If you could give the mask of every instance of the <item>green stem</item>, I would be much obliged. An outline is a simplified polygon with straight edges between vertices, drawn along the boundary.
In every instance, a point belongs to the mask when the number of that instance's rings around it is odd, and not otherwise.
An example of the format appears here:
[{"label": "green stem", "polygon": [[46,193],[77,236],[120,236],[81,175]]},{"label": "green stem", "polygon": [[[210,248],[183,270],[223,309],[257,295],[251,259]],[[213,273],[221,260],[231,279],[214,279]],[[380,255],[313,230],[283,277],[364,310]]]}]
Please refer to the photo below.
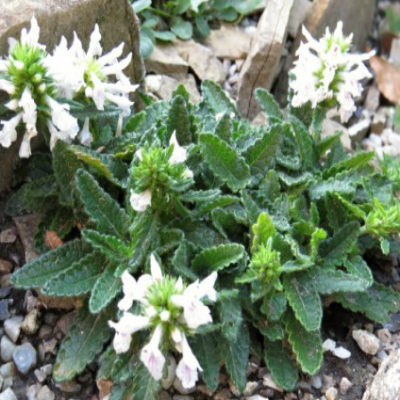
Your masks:
[{"label": "green stem", "polygon": [[155,14],[163,17],[172,19],[173,17],[174,16],[166,12],[159,9],[153,7],[149,7],[148,10],[149,10]]}]

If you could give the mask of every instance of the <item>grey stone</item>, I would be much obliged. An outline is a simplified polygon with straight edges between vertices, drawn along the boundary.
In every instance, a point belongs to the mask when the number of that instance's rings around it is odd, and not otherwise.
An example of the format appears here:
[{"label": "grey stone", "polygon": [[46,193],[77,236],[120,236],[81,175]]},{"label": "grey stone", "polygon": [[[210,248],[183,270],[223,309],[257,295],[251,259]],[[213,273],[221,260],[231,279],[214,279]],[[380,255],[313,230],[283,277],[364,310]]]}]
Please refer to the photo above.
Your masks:
[{"label": "grey stone", "polygon": [[47,374],[43,371],[38,369],[34,371],[35,376],[39,383],[43,383],[46,379],[47,378]]},{"label": "grey stone", "polygon": [[67,382],[62,382],[58,384],[55,386],[64,392],[69,393],[76,393],[80,391],[81,389],[81,385],[78,383],[74,381],[65,381]]},{"label": "grey stone", "polygon": [[14,381],[13,379],[15,378],[11,377],[6,377],[8,378],[4,378],[3,383],[3,391],[4,391],[8,388],[12,388],[13,386]]},{"label": "grey stone", "polygon": [[400,391],[400,350],[396,350],[384,361],[382,363],[372,382],[365,392],[362,400],[398,400]]},{"label": "grey stone", "polygon": [[18,400],[12,389],[8,388],[4,391],[5,392],[0,393],[0,400]]},{"label": "grey stone", "polygon": [[257,390],[259,386],[259,382],[254,381],[251,381],[247,382],[246,386],[243,392],[243,395],[247,397],[253,395],[256,390]]},{"label": "grey stone", "polygon": [[14,221],[17,227],[18,232],[24,248],[25,256],[25,262],[27,263],[32,261],[38,256],[35,250],[34,237],[35,233],[36,235],[38,225],[41,219],[41,216],[34,214],[30,215],[22,216],[18,217],[14,217]]},{"label": "grey stone", "polygon": [[39,322],[40,313],[38,309],[34,309],[28,313],[25,317],[22,324],[21,328],[23,332],[27,335],[33,335],[38,331],[39,327]]},{"label": "grey stone", "polygon": [[4,380],[2,376],[0,374],[0,393],[3,387],[3,382]]},{"label": "grey stone", "polygon": [[36,366],[37,360],[37,353],[35,348],[29,343],[24,343],[16,348],[13,354],[13,359],[19,372],[23,374],[27,374],[30,370]]},{"label": "grey stone", "polygon": [[60,331],[64,334],[62,335],[66,335],[71,325],[76,314],[75,312],[71,312],[62,316],[57,322],[55,331]]},{"label": "grey stone", "polygon": [[3,378],[12,378],[16,376],[17,372],[15,366],[13,362],[9,362],[0,366],[0,373]]},{"label": "grey stone", "polygon": [[0,259],[0,273],[5,274],[7,274],[11,272],[12,268],[12,263],[9,261],[4,260]]},{"label": "grey stone", "polygon": [[16,240],[16,231],[14,227],[2,231],[1,233],[0,231],[0,243],[9,244],[14,243]]},{"label": "grey stone", "polygon": [[[41,29],[40,41],[51,51],[64,35],[70,43],[73,38],[73,32],[76,31],[83,41],[83,45],[87,46],[90,35],[96,22],[99,24],[102,35],[102,46],[106,52],[125,41],[125,54],[133,52],[132,64],[126,70],[133,83],[141,83],[144,77],[144,68],[140,53],[139,24],[131,6],[131,2],[126,0],[21,0],[19,1],[2,1],[0,17],[0,56],[8,54],[8,37],[19,38],[21,29],[28,26],[32,15],[36,15]],[[18,158],[19,143],[22,138],[21,134],[19,138],[9,149],[0,148],[0,193],[6,189],[11,181],[13,169]]]},{"label": "grey stone", "polygon": [[355,330],[351,333],[353,338],[357,343],[361,350],[365,353],[369,355],[374,355],[379,351],[380,345],[379,339],[373,334],[365,330]]},{"label": "grey stone", "polygon": [[174,357],[170,355],[168,358],[167,375],[167,377],[162,380],[162,385],[164,390],[168,390],[173,384],[175,379],[176,373],[177,364]]},{"label": "grey stone", "polygon": [[37,395],[37,400],[55,400],[55,394],[50,390],[48,386],[43,386],[40,390]]},{"label": "grey stone", "polygon": [[51,327],[47,325],[42,325],[40,329],[38,335],[39,339],[45,339],[49,337],[52,333],[52,331],[53,331]]},{"label": "grey stone", "polygon": [[20,334],[23,317],[19,316],[16,316],[9,319],[4,322],[4,330],[5,332],[8,336],[14,343],[17,341]]},{"label": "grey stone", "polygon": [[340,394],[344,395],[349,391],[353,384],[352,383],[348,378],[344,377],[343,377],[340,382],[339,386],[340,392]]},{"label": "grey stone", "polygon": [[6,363],[11,361],[12,359],[12,355],[16,347],[16,346],[5,334],[1,339],[0,345],[1,355],[1,360]]},{"label": "grey stone", "polygon": [[196,389],[196,388],[195,384],[194,387],[189,389],[185,389],[182,385],[181,381],[177,378],[174,381],[173,386],[177,392],[178,392],[183,395],[194,393]]},{"label": "grey stone", "polygon": [[0,321],[4,321],[10,318],[11,316],[10,312],[9,311],[9,301],[7,300],[0,300]]},{"label": "grey stone", "polygon": [[42,371],[48,376],[52,373],[53,369],[53,365],[51,364],[47,364],[43,366],[39,369]]}]

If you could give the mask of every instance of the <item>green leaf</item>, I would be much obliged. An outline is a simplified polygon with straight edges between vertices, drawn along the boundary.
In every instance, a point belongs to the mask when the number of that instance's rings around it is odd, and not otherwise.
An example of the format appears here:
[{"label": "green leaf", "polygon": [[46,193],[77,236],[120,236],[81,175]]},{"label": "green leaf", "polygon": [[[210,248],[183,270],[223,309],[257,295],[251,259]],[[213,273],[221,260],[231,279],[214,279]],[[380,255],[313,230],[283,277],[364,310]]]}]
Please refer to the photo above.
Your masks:
[{"label": "green leaf", "polygon": [[202,202],[215,200],[221,192],[219,189],[213,189],[211,190],[187,191],[187,192],[180,196],[180,200],[184,202],[189,202],[193,203],[198,202]]},{"label": "green leaf", "polygon": [[60,191],[60,203],[64,205],[72,205],[74,200],[75,186],[75,177],[77,170],[81,167],[81,163],[71,149],[71,147],[61,140],[58,140],[53,150],[53,166],[54,172]]},{"label": "green leaf", "polygon": [[314,201],[319,200],[324,197],[328,193],[333,193],[335,192],[345,196],[352,195],[355,193],[355,188],[352,182],[344,180],[340,181],[332,178],[325,181],[321,181],[313,185],[309,188],[309,192],[311,200]]},{"label": "green leaf", "polygon": [[155,38],[154,35],[150,29],[146,28],[141,28],[140,33],[140,52],[141,56],[145,59],[149,57],[153,51],[154,47]]},{"label": "green leaf", "polygon": [[323,361],[323,357],[322,340],[320,330],[309,332],[305,330],[295,317],[292,312],[287,312],[284,318],[285,328],[288,334],[288,339],[296,355],[297,361],[300,365],[303,372],[313,375],[320,369]]},{"label": "green leaf", "polygon": [[192,269],[200,273],[205,274],[214,271],[219,271],[228,267],[233,264],[238,262],[245,254],[245,250],[242,245],[236,244],[231,243],[231,244],[222,245],[206,249],[202,251],[196,255],[192,262]]},{"label": "green leaf", "polygon": [[185,100],[181,95],[177,95],[172,99],[167,121],[167,141],[169,141],[174,131],[176,132],[177,141],[181,146],[188,145],[192,143],[192,137],[190,117],[187,104]]},{"label": "green leaf", "polygon": [[71,267],[76,262],[91,252],[92,252],[92,248],[81,240],[77,239],[61,246],[56,249],[49,252],[22,267],[15,272],[11,278],[11,283],[18,288],[35,288],[43,286],[50,280]]},{"label": "green leaf", "polygon": [[176,39],[176,35],[173,33],[169,31],[154,31],[154,35],[156,39],[163,41],[168,42],[172,41]]},{"label": "green leaf", "polygon": [[114,276],[114,272],[115,268],[109,264],[104,271],[101,276],[96,282],[92,291],[91,296],[89,302],[89,309],[92,314],[97,314],[110,304],[121,291],[122,287],[122,283],[120,278]]},{"label": "green leaf", "polygon": [[231,116],[228,114],[224,114],[218,122],[215,128],[215,134],[223,140],[228,143],[232,143],[232,123]]},{"label": "green leaf", "polygon": [[354,155],[344,160],[340,161],[336,163],[331,167],[323,172],[323,178],[327,179],[336,175],[341,172],[345,171],[347,172],[365,167],[375,156],[375,152],[359,152]]},{"label": "green leaf", "polygon": [[238,334],[240,329],[243,322],[242,308],[241,307],[239,298],[233,298],[225,299],[221,298],[219,302],[220,319],[222,326],[222,333],[227,339],[232,342],[236,340]]},{"label": "green leaf", "polygon": [[277,292],[272,298],[265,297],[261,308],[261,312],[266,316],[267,316],[269,320],[274,322],[279,320],[285,311],[287,306],[287,299],[285,293],[281,292]]},{"label": "green leaf", "polygon": [[48,296],[64,297],[79,296],[89,292],[94,286],[97,280],[101,275],[101,270],[106,266],[106,261],[102,255],[96,252],[87,255],[77,262],[71,265],[72,266],[47,282],[41,291],[44,294]]},{"label": "green leaf", "polygon": [[196,216],[198,218],[204,215],[217,208],[225,207],[232,204],[239,202],[239,198],[234,196],[226,195],[224,196],[218,196],[211,200],[200,203],[195,209],[194,212]]},{"label": "green leaf", "polygon": [[132,400],[158,400],[158,393],[161,389],[160,381],[155,381],[151,376],[144,364],[142,362],[138,362],[137,366],[136,366],[133,378],[132,387],[131,391],[133,395]]},{"label": "green leaf", "polygon": [[173,269],[176,274],[185,278],[191,281],[195,281],[198,277],[193,271],[190,267],[194,252],[194,246],[190,244],[190,243],[186,241],[182,241],[178,248],[176,250],[172,259],[172,263]]},{"label": "green leaf", "polygon": [[242,392],[245,388],[247,380],[247,368],[250,352],[250,339],[247,326],[243,324],[240,329],[235,341],[231,342],[222,337],[219,345],[222,357],[225,362],[226,368],[231,377],[232,380],[236,387]]},{"label": "green leaf", "polygon": [[215,175],[225,181],[230,188],[235,192],[246,187],[250,179],[250,170],[244,159],[230,146],[225,142],[213,134],[204,133],[200,135],[199,140],[205,160]]},{"label": "green leaf", "polygon": [[126,213],[112,197],[103,190],[91,174],[82,169],[77,172],[77,187],[86,212],[96,224],[99,231],[106,234],[110,234],[118,237],[122,239],[124,238],[128,230],[129,219]]},{"label": "green leaf", "polygon": [[170,30],[179,38],[183,40],[187,40],[191,38],[193,34],[193,28],[190,22],[185,21],[180,17],[174,17],[171,22]]},{"label": "green leaf", "polygon": [[322,319],[322,305],[320,297],[313,285],[307,272],[302,272],[288,275],[285,275],[283,282],[284,290],[290,305],[293,309],[297,318],[308,332],[314,331],[320,328]]},{"label": "green leaf", "polygon": [[84,162],[100,175],[103,176],[111,182],[121,187],[125,187],[128,176],[128,168],[124,162],[110,154],[102,154],[93,150],[91,150],[81,146],[71,146],[70,148],[78,158]]},{"label": "green leaf", "polygon": [[369,319],[382,324],[387,322],[390,318],[389,313],[400,312],[400,294],[390,288],[378,283],[374,283],[373,286],[364,292],[354,293],[341,293],[337,295],[336,300],[338,302],[344,307],[354,312],[361,312]]},{"label": "green leaf", "polygon": [[210,107],[214,114],[220,114],[231,113],[236,114],[236,107],[234,103],[230,97],[224,92],[218,84],[212,81],[208,80],[203,80],[201,87],[203,97],[208,106]]},{"label": "green leaf", "polygon": [[151,7],[151,0],[137,0],[132,2],[132,7],[136,14],[138,14],[143,11]]},{"label": "green leaf", "polygon": [[252,243],[252,247],[251,251],[254,252],[262,245],[266,245],[269,238],[275,235],[276,231],[275,227],[271,219],[267,213],[264,212],[259,215],[256,225],[255,223],[252,227],[253,239]]},{"label": "green leaf", "polygon": [[345,225],[336,232],[333,237],[327,239],[319,245],[319,255],[322,259],[324,263],[324,267],[329,268],[340,265],[345,260],[347,256],[352,250],[357,240],[360,233],[360,227],[358,223],[353,221]]},{"label": "green leaf", "polygon": [[84,240],[92,245],[95,249],[99,251],[111,260],[119,260],[126,261],[132,254],[131,250],[123,241],[116,237],[111,235],[106,235],[91,229],[82,229],[82,236]]},{"label": "green leaf", "polygon": [[220,361],[218,342],[217,341],[214,333],[211,332],[203,335],[195,335],[190,341],[190,345],[203,370],[202,377],[207,387],[214,391],[217,389],[219,383]]},{"label": "green leaf", "polygon": [[273,379],[276,383],[278,385],[288,392],[295,388],[298,378],[298,370],[292,359],[290,350],[286,347],[283,342],[277,341],[270,341],[266,339],[264,340],[265,354],[265,362],[271,373]]},{"label": "green leaf", "polygon": [[276,341],[283,340],[285,337],[285,332],[282,323],[279,321],[268,321],[266,325],[267,326],[258,326],[259,329],[262,335],[266,337],[268,340],[272,341]]},{"label": "green leaf", "polygon": [[114,316],[111,310],[96,316],[89,313],[86,307],[82,307],[79,311],[77,316],[67,335],[64,339],[59,350],[53,372],[53,378],[58,382],[72,380],[75,376],[83,371],[87,365],[93,361],[95,357],[102,349],[104,344],[109,338],[111,334],[111,330],[108,326],[108,320]]},{"label": "green leaf", "polygon": [[264,89],[259,88],[255,90],[255,96],[260,107],[264,111],[268,118],[270,123],[273,122],[279,122],[284,120],[284,116],[281,110],[279,105],[274,98],[271,93]]}]

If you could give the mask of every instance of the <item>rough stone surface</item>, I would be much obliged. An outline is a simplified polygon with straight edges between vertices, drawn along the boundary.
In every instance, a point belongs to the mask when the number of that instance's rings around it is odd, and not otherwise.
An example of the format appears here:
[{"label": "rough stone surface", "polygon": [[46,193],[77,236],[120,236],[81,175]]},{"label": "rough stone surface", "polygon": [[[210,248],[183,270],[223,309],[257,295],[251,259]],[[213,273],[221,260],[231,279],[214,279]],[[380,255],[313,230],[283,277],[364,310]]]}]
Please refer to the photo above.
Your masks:
[{"label": "rough stone surface", "polygon": [[352,332],[352,336],[357,343],[361,350],[365,353],[369,355],[374,355],[378,352],[380,345],[379,339],[376,336],[369,332],[364,330],[355,330]]},{"label": "rough stone surface", "polygon": [[238,96],[238,106],[243,116],[253,119],[258,114],[259,110],[254,94],[255,89],[260,87],[271,89],[273,83],[278,72],[284,45],[287,35],[287,27],[291,9],[294,0],[270,0],[267,4],[258,25],[257,32],[251,46],[250,52],[241,70],[240,76]]},{"label": "rough stone surface", "polygon": [[400,391],[400,349],[392,353],[381,365],[371,384],[370,384],[365,393],[362,400],[398,400]]},{"label": "rough stone surface", "polygon": [[12,268],[12,263],[8,261],[4,260],[0,260],[0,273],[7,274],[11,272]]},{"label": "rough stone surface", "polygon": [[23,318],[19,316],[15,316],[5,321],[4,326],[4,330],[5,332],[11,340],[15,343],[18,339],[21,329]]},{"label": "rough stone surface", "polygon": [[37,353],[35,348],[29,343],[25,343],[20,346],[18,346],[13,353],[13,359],[16,366],[19,372],[23,374],[27,374],[30,370],[36,366],[37,360]]},{"label": "rough stone surface", "polygon": [[34,241],[34,236],[41,218],[39,215],[33,214],[32,215],[28,215],[14,218],[14,221],[17,227],[18,233],[24,247],[25,253],[25,262],[27,263],[32,261],[38,256],[34,249],[35,246]]},{"label": "rough stone surface", "polygon": [[5,335],[1,338],[0,346],[1,354],[1,360],[6,363],[11,361],[12,359],[12,355],[16,347],[14,343]]},{"label": "rough stone surface", "polygon": [[230,24],[222,24],[220,28],[216,30],[212,30],[210,36],[201,42],[213,51],[215,56],[224,59],[236,60],[246,58],[249,52],[251,43],[251,36],[237,26]]},{"label": "rough stone surface", "polygon": [[15,394],[12,389],[8,388],[4,391],[5,392],[0,393],[0,400],[18,400]]},{"label": "rough stone surface", "polygon": [[39,391],[37,395],[37,400],[55,400],[55,394],[50,390],[48,386],[43,386]]},{"label": "rough stone surface", "polygon": [[174,357],[170,356],[168,358],[167,377],[162,380],[162,386],[164,390],[166,390],[170,389],[174,382],[176,376],[176,372],[177,364]]},{"label": "rough stone surface", "polygon": [[290,15],[288,26],[288,32],[291,37],[295,38],[297,35],[300,27],[303,23],[307,17],[313,4],[308,0],[294,0],[293,6]]},{"label": "rough stone surface", "polygon": [[[84,46],[88,45],[89,38],[95,24],[98,23],[103,37],[102,43],[104,50],[108,51],[120,43],[125,42],[125,53],[132,51],[134,55],[132,63],[126,70],[135,84],[143,81],[144,71],[139,49],[139,32],[137,19],[128,0],[22,0],[18,1],[2,1],[0,17],[0,57],[8,53],[8,37],[19,38],[21,29],[28,26],[33,15],[37,17],[41,30],[40,40],[50,51],[57,45],[63,35],[71,42],[75,30],[83,41]],[[18,140],[8,149],[0,148],[0,194],[10,183],[13,169],[17,160],[19,145]]]}]

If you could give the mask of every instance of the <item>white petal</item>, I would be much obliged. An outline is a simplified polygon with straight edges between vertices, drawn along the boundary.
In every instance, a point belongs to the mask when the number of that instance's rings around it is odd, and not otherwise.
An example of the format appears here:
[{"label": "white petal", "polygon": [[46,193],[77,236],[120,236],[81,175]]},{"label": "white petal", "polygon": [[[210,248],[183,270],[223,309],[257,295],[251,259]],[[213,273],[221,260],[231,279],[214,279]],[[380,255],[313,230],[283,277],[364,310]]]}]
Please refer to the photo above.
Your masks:
[{"label": "white petal", "polygon": [[123,287],[124,298],[118,302],[118,308],[123,311],[128,311],[132,306],[133,302],[136,298],[138,290],[137,283],[135,279],[131,276],[127,270],[121,276]]},{"label": "white petal", "polygon": [[97,57],[95,56],[100,56],[102,53],[102,48],[100,43],[101,39],[101,35],[98,24],[96,24],[90,38],[89,48],[87,52],[87,56],[90,58]]},{"label": "white petal", "polygon": [[212,319],[210,309],[206,306],[199,300],[195,298],[187,296],[189,297],[185,297],[184,313],[184,317],[188,327],[193,330],[197,330],[201,326],[212,322]]},{"label": "white petal", "polygon": [[114,337],[113,344],[114,349],[117,354],[120,354],[125,353],[129,350],[132,338],[131,335],[127,334],[120,333],[116,333]]},{"label": "white petal", "polygon": [[0,145],[7,148],[17,139],[17,127],[21,121],[22,117],[21,113],[16,115],[11,119],[7,121],[2,121],[0,122],[4,125],[1,131],[0,132]]},{"label": "white petal", "polygon": [[162,281],[163,279],[162,271],[160,266],[157,260],[154,255],[155,254],[151,254],[150,259],[150,264],[151,274],[154,281]]},{"label": "white petal", "polygon": [[90,146],[93,141],[93,136],[90,131],[90,122],[89,118],[86,118],[82,129],[79,134],[79,139],[81,143],[85,146]]},{"label": "white petal", "polygon": [[4,91],[11,95],[15,93],[15,88],[14,84],[10,81],[4,79],[0,79],[0,90]]},{"label": "white petal", "polygon": [[107,67],[102,68],[102,73],[103,73],[108,76],[109,75],[115,75],[122,71],[130,64],[132,57],[132,53],[129,53],[127,57],[126,57],[120,61],[119,62]]},{"label": "white petal", "polygon": [[148,317],[143,316],[139,315],[135,315],[127,312],[125,312],[120,320],[116,323],[109,321],[109,325],[113,328],[119,333],[127,334],[131,335],[135,333],[148,327],[150,322]]},{"label": "white petal", "polygon": [[209,276],[199,283],[197,295],[199,299],[206,297],[210,300],[214,302],[216,301],[216,291],[214,288],[218,276],[217,272],[213,271]]},{"label": "white petal", "polygon": [[169,144],[174,146],[172,155],[171,156],[169,160],[171,164],[181,163],[187,160],[187,153],[185,149],[179,145],[179,144],[176,137],[176,132],[174,131],[171,137]]},{"label": "white petal", "polygon": [[140,357],[141,360],[148,370],[152,377],[156,380],[162,380],[163,370],[166,360],[164,356],[159,349],[160,344],[162,336],[162,328],[159,324],[155,330],[153,336],[151,340],[147,345],[143,347]]},{"label": "white petal", "polygon": [[18,100],[14,99],[12,100],[11,100],[7,103],[5,105],[7,108],[13,111],[16,111],[18,109],[19,105],[19,104]]},{"label": "white petal", "polygon": [[31,155],[30,137],[29,133],[25,133],[21,144],[19,152],[19,156],[22,158],[29,158]]},{"label": "white petal", "polygon": [[138,212],[144,212],[151,204],[152,194],[150,190],[147,190],[139,194],[136,193],[132,190],[131,189],[130,203],[133,209]]},{"label": "white petal", "polygon": [[194,387],[198,379],[198,371],[202,371],[201,367],[197,359],[194,355],[188,343],[185,335],[182,335],[181,343],[183,356],[178,365],[176,372],[177,377],[181,380],[182,386],[186,389],[190,389]]},{"label": "white petal", "polygon": [[37,134],[36,128],[37,116],[37,107],[29,89],[25,88],[22,94],[19,102],[19,106],[23,109],[23,121],[26,125],[31,138]]},{"label": "white petal", "polygon": [[121,43],[121,44],[113,49],[108,53],[99,58],[98,61],[101,66],[104,66],[110,64],[116,63],[118,59],[122,54],[123,53],[124,43]]}]

